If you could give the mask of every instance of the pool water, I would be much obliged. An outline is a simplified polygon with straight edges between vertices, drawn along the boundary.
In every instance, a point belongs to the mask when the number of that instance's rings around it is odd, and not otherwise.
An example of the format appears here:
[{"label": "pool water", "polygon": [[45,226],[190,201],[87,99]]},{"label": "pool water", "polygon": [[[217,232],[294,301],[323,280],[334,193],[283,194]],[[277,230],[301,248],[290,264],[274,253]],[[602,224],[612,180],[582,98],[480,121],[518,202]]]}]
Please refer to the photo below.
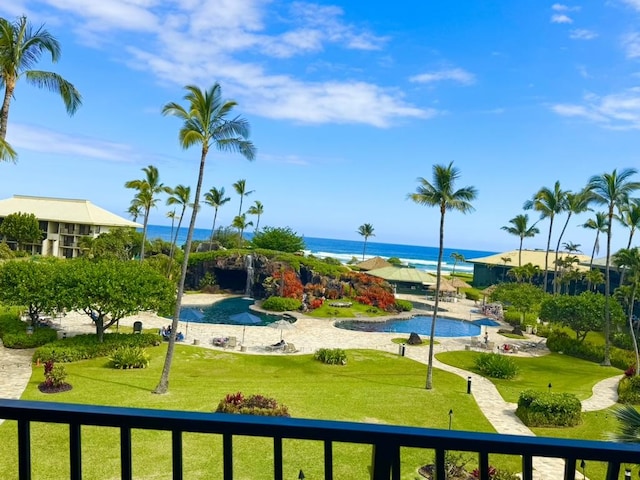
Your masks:
[{"label": "pool water", "polygon": [[[237,325],[238,323],[230,320],[230,316],[244,312],[248,312],[260,318],[263,322],[247,324],[253,326],[264,326],[282,318],[282,316],[265,314],[255,311],[248,308],[255,303],[253,299],[240,297],[234,297],[219,301],[211,305],[202,307],[186,306],[181,308],[180,315],[180,320],[196,323],[221,324]],[[188,302],[188,296],[184,299]]]},{"label": "pool water", "polygon": [[[336,327],[351,330],[367,332],[383,332],[410,333],[414,332],[420,335],[430,335],[431,326],[432,320],[432,316],[416,316],[408,319],[394,319],[382,322],[353,321],[349,320],[336,322]],[[462,320],[458,320],[442,317],[438,317],[436,322],[435,331],[435,337],[452,337],[479,336],[481,332],[481,326],[475,323]]]}]

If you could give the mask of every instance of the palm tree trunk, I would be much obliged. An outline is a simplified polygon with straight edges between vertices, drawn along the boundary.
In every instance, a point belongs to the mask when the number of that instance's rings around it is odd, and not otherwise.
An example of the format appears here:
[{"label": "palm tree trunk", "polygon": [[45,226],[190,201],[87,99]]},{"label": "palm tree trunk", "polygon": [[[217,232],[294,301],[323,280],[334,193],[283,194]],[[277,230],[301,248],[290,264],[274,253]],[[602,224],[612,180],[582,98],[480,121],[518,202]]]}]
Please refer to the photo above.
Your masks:
[{"label": "palm tree trunk", "polygon": [[547,291],[548,271],[548,257],[551,240],[552,231],[553,223],[553,216],[551,216],[550,219],[550,225],[549,229],[548,238],[545,254],[545,267],[544,278],[543,291],[545,292]]},{"label": "palm tree trunk", "polygon": [[[626,268],[623,266],[621,270],[620,275],[619,286],[623,286],[625,273]],[[634,231],[633,227],[630,231],[630,233],[628,243],[626,248],[627,250],[631,248],[631,245],[634,232]]]},{"label": "palm tree trunk", "polygon": [[177,240],[183,219],[185,211],[186,211],[186,205],[184,205],[180,216],[177,228],[175,234],[175,236],[172,242],[172,247],[170,257],[171,260],[173,260],[175,254],[175,250],[177,245]]},{"label": "palm tree trunk", "polygon": [[218,210],[217,206],[214,211],[214,215],[211,233],[210,242],[211,243],[213,242],[215,231],[215,227]]},{"label": "palm tree trunk", "polygon": [[[599,234],[599,230],[597,230],[596,237],[594,243],[590,260],[589,269],[591,271],[593,267],[593,262],[596,250],[597,245],[598,245]],[[591,283],[590,278],[587,283],[587,290],[589,290],[590,292],[591,287]]]},{"label": "palm tree trunk", "polygon": [[438,312],[441,280],[441,270],[444,246],[444,228],[445,210],[444,206],[441,206],[441,212],[439,239],[439,249],[437,266],[436,285],[434,305],[434,310],[430,332],[429,349],[428,363],[426,385],[426,389],[431,390],[433,387],[433,363],[434,347],[435,329]]},{"label": "palm tree trunk", "polygon": [[254,233],[257,233],[259,229],[260,214],[259,216],[258,214],[257,218],[256,227],[254,231]]},{"label": "palm tree trunk", "polygon": [[630,331],[629,331],[633,341],[634,351],[636,359],[635,376],[640,376],[640,354],[638,350],[638,346],[636,336],[634,332],[633,325],[633,315],[637,284],[635,284],[632,290],[632,294],[630,304],[629,314],[628,318]]},{"label": "palm tree trunk", "polygon": [[16,80],[11,78],[9,79],[5,79],[5,91],[2,106],[0,110],[0,138],[5,141],[6,138],[7,128],[9,111],[11,99],[15,88]]},{"label": "palm tree trunk", "polygon": [[143,229],[142,242],[140,254],[140,261],[141,263],[144,259],[145,253],[145,248],[147,232],[148,221],[150,212],[150,208],[146,208],[145,213],[143,225]]},{"label": "palm tree trunk", "polygon": [[366,245],[367,241],[367,237],[365,236],[363,248],[362,261],[364,261],[365,257]]},{"label": "palm tree trunk", "polygon": [[521,267],[522,266],[521,259],[522,250],[523,242],[524,237],[522,236],[520,237],[519,254],[519,267]]},{"label": "palm tree trunk", "polygon": [[179,322],[182,297],[184,293],[184,287],[193,235],[195,227],[199,201],[204,173],[204,169],[206,158],[208,151],[208,146],[205,144],[202,149],[198,180],[196,188],[195,197],[192,213],[185,246],[185,250],[178,290],[172,325],[172,329],[170,337],[166,356],[160,380],[153,393],[160,394],[167,393],[169,388],[169,376],[175,349],[175,344]]},{"label": "palm tree trunk", "polygon": [[602,365],[607,366],[611,366],[610,357],[610,320],[611,322],[610,313],[610,264],[611,242],[611,234],[614,205],[612,201],[609,207],[607,234],[607,246],[606,253],[605,276],[605,322],[604,329],[605,341],[604,358]]},{"label": "palm tree trunk", "polygon": [[555,253],[554,278],[554,294],[557,293],[556,290],[560,291],[561,287],[557,285],[555,281],[557,273],[558,265],[558,256],[559,252],[560,244],[568,224],[571,217],[572,212],[569,212],[568,216],[562,229],[560,235],[558,239],[556,248]]}]

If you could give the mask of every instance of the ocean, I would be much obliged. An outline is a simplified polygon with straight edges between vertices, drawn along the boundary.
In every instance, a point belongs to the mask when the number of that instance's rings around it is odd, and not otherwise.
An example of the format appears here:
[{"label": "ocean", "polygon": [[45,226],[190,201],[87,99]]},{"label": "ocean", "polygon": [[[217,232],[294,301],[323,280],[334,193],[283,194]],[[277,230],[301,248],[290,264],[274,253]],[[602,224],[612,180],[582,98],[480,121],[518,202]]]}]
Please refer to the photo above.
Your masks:
[{"label": "ocean", "polygon": [[[397,257],[405,264],[412,267],[430,272],[435,272],[437,265],[438,247],[430,247],[381,243],[368,241],[366,248],[365,260],[377,256],[385,258]],[[343,240],[309,237],[303,237],[306,247],[305,252],[321,258],[333,257],[347,264],[354,256],[361,262],[364,241]],[[453,268],[451,254],[455,252],[461,254],[467,259],[482,257],[495,254],[495,252],[445,248],[444,252],[442,269],[445,274],[450,273]],[[171,241],[171,226],[148,225],[147,237],[151,239],[160,238],[166,241]],[[201,229],[195,228],[193,240],[208,240],[210,233],[210,229]],[[473,265],[465,262],[458,262],[455,267],[457,272],[473,273]],[[178,245],[182,245],[186,242],[187,228],[182,227],[178,235]],[[252,234],[247,232],[245,236],[250,239]]]}]

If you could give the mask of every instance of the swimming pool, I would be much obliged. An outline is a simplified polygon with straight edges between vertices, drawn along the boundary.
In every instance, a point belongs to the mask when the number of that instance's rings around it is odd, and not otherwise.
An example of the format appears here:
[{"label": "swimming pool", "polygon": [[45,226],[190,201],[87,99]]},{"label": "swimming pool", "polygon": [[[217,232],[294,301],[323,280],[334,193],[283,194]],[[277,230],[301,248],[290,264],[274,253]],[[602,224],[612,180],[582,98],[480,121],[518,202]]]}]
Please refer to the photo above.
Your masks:
[{"label": "swimming pool", "polygon": [[[432,320],[432,316],[417,316],[407,319],[394,319],[382,322],[352,321],[353,320],[340,321],[336,323],[336,327],[351,330],[367,332],[381,332],[410,333],[414,332],[420,335],[430,335],[430,332]],[[452,337],[479,336],[481,332],[481,325],[472,322],[442,317],[438,317],[436,322],[435,333],[435,337]]]},{"label": "swimming pool", "polygon": [[[282,316],[265,314],[255,311],[248,308],[255,303],[253,299],[238,297],[234,297],[219,301],[211,305],[202,307],[190,306],[182,307],[180,311],[180,320],[196,323],[241,325],[264,326],[283,318]],[[260,323],[240,323],[232,321],[230,316],[244,312],[248,312],[260,318]],[[188,302],[188,296],[185,300]]]}]

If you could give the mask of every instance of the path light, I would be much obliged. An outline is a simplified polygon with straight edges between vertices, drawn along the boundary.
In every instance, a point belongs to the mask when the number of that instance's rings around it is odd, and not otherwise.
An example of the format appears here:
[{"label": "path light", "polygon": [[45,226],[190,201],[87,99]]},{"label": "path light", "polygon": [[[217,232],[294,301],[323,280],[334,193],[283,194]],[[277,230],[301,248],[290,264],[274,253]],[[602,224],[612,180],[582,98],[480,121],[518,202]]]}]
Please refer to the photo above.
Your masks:
[{"label": "path light", "polygon": [[467,394],[471,394],[471,376],[468,376],[467,381]]},{"label": "path light", "polygon": [[548,385],[548,391],[551,392],[552,386],[552,385],[550,382]]},{"label": "path light", "polygon": [[453,429],[452,428],[452,425],[453,411],[451,408],[449,411],[449,430]]},{"label": "path light", "polygon": [[587,479],[586,478],[585,472],[586,466],[586,464],[583,458],[580,463],[580,467],[582,470],[583,476],[583,480]]},{"label": "path light", "polygon": [[631,480],[631,469],[627,468],[625,468],[624,479],[627,480]]},{"label": "path light", "polygon": [[302,470],[300,469],[298,477],[299,480],[304,480],[305,478],[305,476]]}]

